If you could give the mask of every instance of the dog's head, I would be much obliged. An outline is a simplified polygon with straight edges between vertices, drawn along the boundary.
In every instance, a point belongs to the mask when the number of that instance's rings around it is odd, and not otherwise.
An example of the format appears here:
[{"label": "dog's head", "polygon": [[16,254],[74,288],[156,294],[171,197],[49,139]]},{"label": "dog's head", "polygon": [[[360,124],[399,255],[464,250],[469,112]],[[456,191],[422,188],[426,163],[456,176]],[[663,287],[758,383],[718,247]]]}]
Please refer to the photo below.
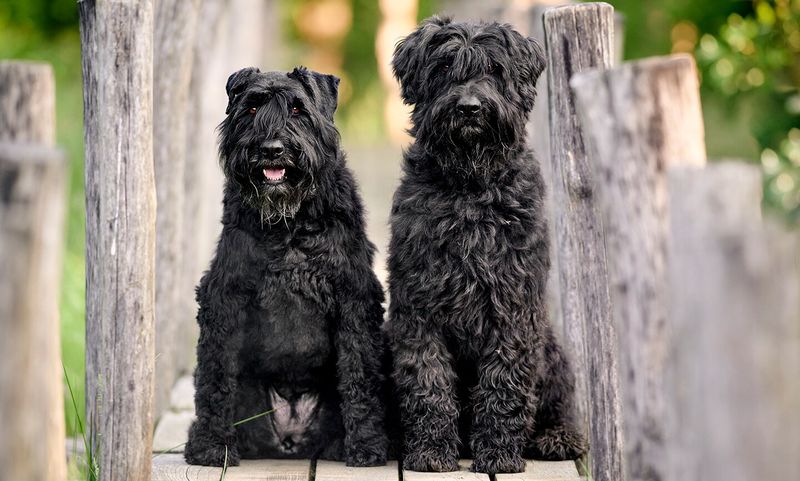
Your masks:
[{"label": "dog's head", "polygon": [[414,105],[411,134],[427,149],[437,152],[459,152],[467,155],[469,164],[492,157],[496,153],[524,139],[525,131],[524,126],[535,99],[535,83],[545,66],[543,50],[535,40],[524,37],[507,24],[491,23],[456,23],[447,18],[433,17],[422,22],[418,29],[399,42],[395,50],[392,64],[395,76],[399,81],[404,102]]},{"label": "dog's head", "polygon": [[288,72],[261,72],[256,68],[245,68],[231,75],[226,86],[228,97],[227,116],[220,126],[220,157],[223,169],[228,181],[238,188],[245,202],[259,210],[264,221],[271,223],[294,216],[304,201],[314,195],[319,177],[326,169],[338,150],[339,135],[332,120],[337,106],[338,78],[301,68]]}]

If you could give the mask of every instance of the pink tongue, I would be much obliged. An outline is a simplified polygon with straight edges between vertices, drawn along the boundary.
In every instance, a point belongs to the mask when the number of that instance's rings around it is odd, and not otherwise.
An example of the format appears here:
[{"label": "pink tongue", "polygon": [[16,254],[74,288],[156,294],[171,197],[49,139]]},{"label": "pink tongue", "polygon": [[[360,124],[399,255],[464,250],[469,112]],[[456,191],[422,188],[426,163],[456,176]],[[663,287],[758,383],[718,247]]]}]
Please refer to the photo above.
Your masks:
[{"label": "pink tongue", "polygon": [[263,171],[264,176],[269,180],[274,181],[280,180],[284,178],[285,172],[285,168],[265,168]]}]

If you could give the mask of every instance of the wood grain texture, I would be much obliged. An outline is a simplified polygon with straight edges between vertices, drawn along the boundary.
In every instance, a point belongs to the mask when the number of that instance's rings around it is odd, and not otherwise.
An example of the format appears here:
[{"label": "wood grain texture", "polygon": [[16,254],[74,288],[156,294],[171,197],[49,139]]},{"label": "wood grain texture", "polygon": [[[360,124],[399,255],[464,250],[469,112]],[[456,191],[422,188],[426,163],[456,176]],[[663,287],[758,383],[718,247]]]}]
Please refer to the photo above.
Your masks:
[{"label": "wood grain texture", "polygon": [[155,13],[153,84],[153,151],[157,199],[156,247],[156,343],[155,414],[160,414],[167,406],[169,393],[181,369],[188,369],[185,349],[180,349],[182,337],[189,337],[180,330],[186,326],[186,318],[192,314],[181,310],[185,305],[182,299],[181,281],[183,250],[182,244],[187,131],[187,111],[189,107],[189,91],[194,55],[194,48],[199,0],[156,0]]},{"label": "wood grain texture", "polygon": [[703,169],[670,170],[671,246],[671,299],[670,322],[674,336],[669,358],[668,389],[674,408],[668,424],[668,481],[741,481],[763,479],[800,480],[800,363],[800,246],[796,232],[790,234],[761,219],[760,206],[762,182],[759,168],[739,162],[714,163]]},{"label": "wood grain texture", "polygon": [[567,461],[553,462],[529,460],[526,463],[526,468],[524,473],[507,474],[499,474],[495,475],[497,481],[579,481],[581,480],[574,461]]},{"label": "wood grain texture", "polygon": [[0,61],[0,141],[8,141],[52,146],[55,142],[55,83],[52,67],[48,64],[20,61]]},{"label": "wood grain texture", "polygon": [[339,462],[323,461],[317,461],[314,481],[399,481],[399,468],[397,461],[389,461],[386,466],[360,468],[348,467],[343,463]]},{"label": "wood grain texture", "polygon": [[218,45],[222,43],[222,24],[227,2],[223,0],[204,0],[199,7],[195,39],[192,49],[193,63],[189,88],[189,106],[186,110],[185,161],[183,184],[183,209],[181,231],[181,261],[180,284],[177,290],[179,306],[178,331],[174,344],[178,350],[177,371],[190,371],[195,364],[195,349],[199,333],[196,321],[197,305],[194,293],[204,270],[208,268],[219,227],[219,215],[208,201],[211,193],[219,189],[213,181],[215,176],[220,176],[218,164],[215,127],[221,121],[225,105],[225,72],[220,72],[221,60],[224,54]]},{"label": "wood grain texture", "polygon": [[[539,163],[542,176],[546,186],[544,198],[544,202],[547,218],[551,221],[547,224],[551,248],[550,253],[551,266],[547,286],[546,296],[550,321],[557,333],[562,336],[564,328],[559,286],[559,260],[557,250],[553,247],[557,245],[554,217],[555,217],[552,189],[553,177],[549,146],[550,138],[548,93],[548,66],[543,74],[539,78],[536,85],[537,99],[531,112],[527,126],[528,142],[534,153]],[[546,46],[543,19],[544,13],[551,5],[547,2],[531,4],[528,11],[527,28],[524,33],[533,38],[543,46]],[[568,1],[563,1],[558,4],[572,4]]]},{"label": "wood grain texture", "polygon": [[[310,481],[310,460],[265,460],[242,460],[240,466],[228,468],[224,477],[225,481]],[[165,454],[153,456],[153,481],[220,481],[222,468],[186,465],[181,454]]]},{"label": "wood grain texture", "polygon": [[[0,425],[4,431],[0,438],[0,479],[17,481],[66,480],[64,409],[63,402],[58,309],[62,261],[66,163],[62,153],[50,147],[27,144],[0,142],[0,273],[0,407]],[[31,138],[22,130],[17,130],[23,138]],[[5,101],[0,92],[0,104]],[[51,90],[48,94],[52,98],[55,93]]]},{"label": "wood grain texture", "polygon": [[403,470],[403,481],[489,481],[489,476],[484,473],[476,473],[469,471],[472,461],[470,460],[460,460],[459,463],[460,470],[452,472],[442,473],[419,472],[413,471]]},{"label": "wood grain texture", "polygon": [[616,335],[611,316],[603,228],[594,191],[594,166],[589,158],[569,85],[570,78],[576,73],[594,68],[605,69],[613,65],[614,11],[610,5],[603,3],[588,3],[551,9],[544,13],[544,28],[547,42],[550,121],[550,149],[556,250],[559,268],[555,273],[558,277],[566,347],[576,373],[576,402],[579,425],[592,448],[591,469],[594,479],[601,481],[617,480],[621,471],[621,454]]},{"label": "wood grain texture", "polygon": [[704,165],[705,151],[696,66],[690,56],[680,55],[629,63],[603,72],[595,71],[576,74],[571,83],[592,162],[596,167],[597,186],[605,232],[612,310],[619,343],[619,363],[624,447],[623,478],[629,481],[665,479],[665,394],[664,379],[666,358],[670,343],[666,319],[668,299],[667,244],[669,213],[666,168],[673,165]]},{"label": "wood grain texture", "polygon": [[152,413],[154,352],[155,189],[153,172],[152,115],[152,50],[153,6],[150,0],[83,0],[78,3],[81,33],[84,93],[86,211],[87,215],[86,250],[86,317],[87,417],[92,445],[99,460],[99,476],[102,481],[148,481],[151,474]]}]

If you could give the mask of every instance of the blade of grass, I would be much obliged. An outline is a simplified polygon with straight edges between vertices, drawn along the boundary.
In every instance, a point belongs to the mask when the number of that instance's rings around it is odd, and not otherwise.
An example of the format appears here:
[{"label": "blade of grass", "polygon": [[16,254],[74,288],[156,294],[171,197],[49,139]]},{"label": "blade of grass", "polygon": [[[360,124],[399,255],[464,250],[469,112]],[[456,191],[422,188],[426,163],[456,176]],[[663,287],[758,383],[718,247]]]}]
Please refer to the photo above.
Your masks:
[{"label": "blade of grass", "polygon": [[220,480],[218,481],[224,481],[225,479],[226,474],[228,465],[228,447],[229,446],[225,445],[225,453],[222,471],[221,472]]},{"label": "blade of grass", "polygon": [[273,409],[266,411],[247,418],[241,420],[234,423],[233,424],[232,426],[235,427],[240,425],[268,415],[274,412],[276,410]]},{"label": "blade of grass", "polygon": [[178,448],[179,448],[187,444],[188,443],[184,442],[161,451],[160,451],[153,455],[153,459],[157,458],[159,456],[172,452]]},{"label": "blade of grass", "polygon": [[69,376],[62,362],[62,369],[64,373],[65,381],[69,391],[79,431],[83,440],[86,459],[85,461],[86,467],[86,476],[88,481],[97,481],[99,478],[99,471],[93,452],[93,447],[87,440],[84,426],[78,408],[77,403]]}]

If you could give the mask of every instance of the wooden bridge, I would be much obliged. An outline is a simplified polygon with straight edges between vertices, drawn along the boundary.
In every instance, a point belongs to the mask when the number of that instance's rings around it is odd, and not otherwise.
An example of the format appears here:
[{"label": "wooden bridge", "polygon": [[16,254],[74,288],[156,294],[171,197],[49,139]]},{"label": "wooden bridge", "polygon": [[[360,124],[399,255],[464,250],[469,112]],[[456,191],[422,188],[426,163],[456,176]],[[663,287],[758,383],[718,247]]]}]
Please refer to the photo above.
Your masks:
[{"label": "wooden bridge", "polygon": [[[602,2],[552,8],[532,7],[511,20],[546,42],[548,63],[531,129],[550,191],[547,207],[552,221],[553,268],[550,300],[553,319],[575,364],[580,427],[590,441],[591,454],[581,474],[597,481],[735,481],[800,479],[800,239],[760,214],[761,177],[757,167],[737,161],[707,164],[697,70],[691,56],[680,55],[616,64],[613,8]],[[196,200],[205,193],[177,188],[198,171],[187,166],[186,136],[164,135],[163,116],[186,111],[184,89],[200,107],[210,100],[201,77],[192,84],[172,55],[205,59],[209,45],[198,42],[193,53],[169,30],[157,26],[152,0],[84,0],[79,2],[84,57],[87,223],[87,442],[99,454],[95,472],[101,481],[196,480],[221,479],[221,469],[186,466],[178,453],[154,455],[152,427],[157,420],[156,440],[172,421],[181,440],[192,409],[185,397],[173,411],[166,402],[178,373],[189,369],[191,328],[193,318],[171,293],[180,286],[189,291],[198,266],[176,281],[176,272],[184,268],[171,257],[183,244],[200,259],[196,225],[163,220],[184,218],[184,212],[170,211],[182,196]],[[0,63],[0,366],[0,479],[65,481],[66,476],[57,315],[64,178],[64,156],[53,146],[53,73],[43,65]],[[226,470],[227,480],[576,480],[576,464],[531,461],[525,474],[490,476],[463,471],[441,474],[405,472],[397,467],[350,469],[336,462],[261,460]],[[161,0],[158,13],[181,19],[197,1]],[[214,121],[196,124],[201,143],[210,140]],[[367,166],[359,174],[366,191],[371,188]],[[186,218],[206,219],[209,213],[187,212]]]}]

